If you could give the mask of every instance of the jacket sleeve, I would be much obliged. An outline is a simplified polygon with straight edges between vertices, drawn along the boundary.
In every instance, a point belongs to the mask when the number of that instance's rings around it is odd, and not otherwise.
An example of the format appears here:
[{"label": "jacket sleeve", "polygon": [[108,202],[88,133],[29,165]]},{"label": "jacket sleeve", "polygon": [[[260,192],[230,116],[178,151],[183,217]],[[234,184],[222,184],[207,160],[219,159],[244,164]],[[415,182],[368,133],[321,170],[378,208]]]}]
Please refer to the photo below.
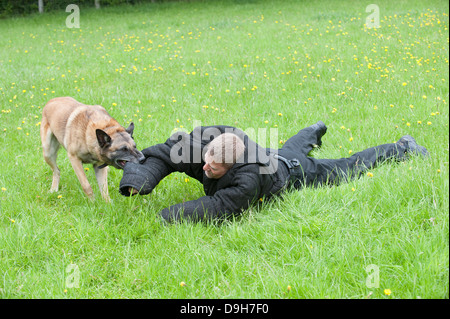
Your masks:
[{"label": "jacket sleeve", "polygon": [[250,174],[241,174],[238,178],[234,178],[233,183],[230,187],[225,188],[218,191],[212,196],[204,196],[198,199],[177,204],[164,209],[159,213],[166,221],[171,222],[184,220],[195,221],[202,221],[225,218],[232,215],[239,214],[244,210],[248,208],[253,201],[257,199],[260,193],[260,181],[257,175]]}]

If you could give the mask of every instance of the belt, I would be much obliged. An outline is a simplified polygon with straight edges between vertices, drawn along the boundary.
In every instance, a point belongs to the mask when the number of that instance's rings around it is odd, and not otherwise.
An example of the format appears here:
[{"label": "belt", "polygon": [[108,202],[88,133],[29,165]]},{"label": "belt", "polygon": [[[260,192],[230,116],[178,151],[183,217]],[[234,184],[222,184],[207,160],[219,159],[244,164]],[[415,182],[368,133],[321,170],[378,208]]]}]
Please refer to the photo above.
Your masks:
[{"label": "belt", "polygon": [[274,157],[276,159],[278,159],[284,162],[287,166],[290,171],[295,168],[300,166],[300,161],[297,159],[296,158],[289,160],[284,157],[280,156],[279,154],[275,154]]},{"label": "belt", "polygon": [[289,170],[289,180],[290,184],[294,186],[296,188],[300,188],[302,183],[303,177],[303,170],[298,159],[294,158],[289,160],[284,157],[279,155],[280,154],[275,154],[273,158],[278,159],[285,163]]}]

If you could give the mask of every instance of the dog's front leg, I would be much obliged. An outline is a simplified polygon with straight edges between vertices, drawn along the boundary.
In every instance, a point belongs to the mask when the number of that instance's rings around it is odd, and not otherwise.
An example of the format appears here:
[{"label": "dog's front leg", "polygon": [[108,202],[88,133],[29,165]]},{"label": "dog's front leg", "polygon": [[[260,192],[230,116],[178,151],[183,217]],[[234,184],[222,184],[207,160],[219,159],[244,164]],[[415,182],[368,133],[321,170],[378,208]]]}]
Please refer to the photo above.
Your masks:
[{"label": "dog's front leg", "polygon": [[74,170],[83,189],[83,190],[87,196],[91,199],[93,199],[94,198],[92,189],[89,183],[83,168],[81,160],[75,155],[69,153],[68,156]]},{"label": "dog's front leg", "polygon": [[108,189],[108,185],[107,178],[109,167],[107,166],[103,168],[99,168],[95,163],[94,165],[94,169],[97,181],[103,198],[106,202],[109,202],[110,200]]}]

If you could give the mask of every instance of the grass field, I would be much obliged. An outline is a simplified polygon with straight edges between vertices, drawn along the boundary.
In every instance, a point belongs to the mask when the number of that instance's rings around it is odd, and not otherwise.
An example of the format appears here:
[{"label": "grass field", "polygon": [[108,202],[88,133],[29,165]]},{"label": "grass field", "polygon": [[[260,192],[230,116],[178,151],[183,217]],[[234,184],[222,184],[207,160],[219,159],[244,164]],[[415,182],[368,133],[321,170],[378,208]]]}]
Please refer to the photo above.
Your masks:
[{"label": "grass field", "polygon": [[[0,111],[0,146],[2,162],[0,185],[0,296],[4,298],[403,298],[449,298],[449,25],[447,1],[378,1],[380,28],[366,27],[368,1],[239,1],[235,0],[141,5],[80,10],[80,28],[66,28],[66,11],[0,20]],[[69,95],[86,104],[101,104],[125,127],[132,120],[136,126],[134,135],[139,149],[165,141],[175,129],[193,130],[194,125],[227,124],[246,130],[276,129],[276,140],[260,139],[258,143],[280,145],[300,129],[321,120],[329,127],[321,149],[311,154],[318,158],[339,158],[375,145],[397,141],[403,135],[410,134],[430,151],[430,159],[415,158],[403,163],[382,165],[360,179],[333,188],[305,189],[247,210],[240,219],[219,225],[191,224],[161,225],[157,213],[167,206],[203,196],[202,184],[178,172],[163,180],[150,196],[126,198],[117,192],[122,172],[110,168],[109,183],[111,203],[102,202],[91,165],[85,168],[97,199],[93,203],[86,199],[64,151],[60,151],[61,184],[58,193],[49,193],[52,172],[43,160],[39,134],[42,108],[50,98]]]}]

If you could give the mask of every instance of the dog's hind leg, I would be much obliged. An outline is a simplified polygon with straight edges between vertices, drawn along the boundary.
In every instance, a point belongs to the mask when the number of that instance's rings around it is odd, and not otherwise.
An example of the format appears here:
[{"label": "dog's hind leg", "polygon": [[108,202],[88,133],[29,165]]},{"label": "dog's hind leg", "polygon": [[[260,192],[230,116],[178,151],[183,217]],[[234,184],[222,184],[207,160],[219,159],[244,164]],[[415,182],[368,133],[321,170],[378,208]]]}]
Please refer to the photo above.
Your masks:
[{"label": "dog's hind leg", "polygon": [[59,184],[60,178],[60,171],[56,163],[57,155],[59,148],[60,148],[60,144],[48,126],[44,123],[41,127],[41,138],[43,150],[43,155],[46,162],[51,168],[53,172],[52,184],[50,192],[54,192],[58,191]]},{"label": "dog's hind leg", "polygon": [[107,202],[111,201],[110,200],[108,189],[108,185],[107,178],[109,167],[100,168],[96,165],[94,163],[94,169],[96,177],[103,199]]}]

